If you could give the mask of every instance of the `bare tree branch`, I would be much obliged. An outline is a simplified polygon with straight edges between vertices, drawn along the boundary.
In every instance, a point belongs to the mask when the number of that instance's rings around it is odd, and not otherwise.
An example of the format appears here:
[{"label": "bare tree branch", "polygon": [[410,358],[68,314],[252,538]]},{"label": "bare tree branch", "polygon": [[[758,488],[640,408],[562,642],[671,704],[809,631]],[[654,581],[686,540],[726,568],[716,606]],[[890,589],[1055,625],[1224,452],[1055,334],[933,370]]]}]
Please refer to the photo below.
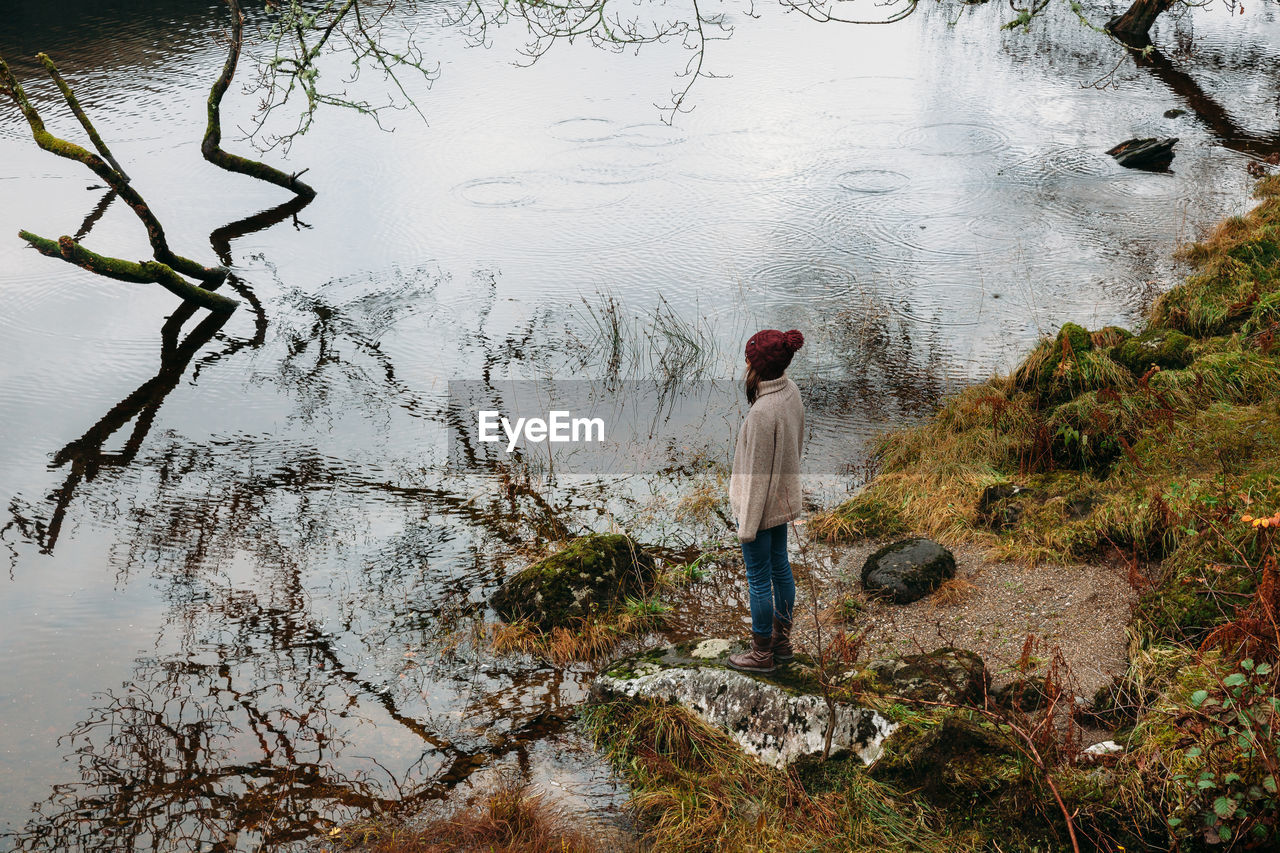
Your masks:
[{"label": "bare tree branch", "polygon": [[868,25],[892,24],[905,19],[915,12],[920,0],[891,0],[874,4],[882,8],[891,8],[905,2],[905,7],[892,12],[881,18],[858,18],[850,17],[843,11],[844,7],[856,0],[781,0],[784,6],[796,11],[813,20],[822,23],[832,22]]},{"label": "bare tree branch", "polygon": [[244,15],[237,0],[225,0],[231,13],[232,27],[227,58],[221,73],[212,86],[207,104],[207,124],[201,147],[202,154],[206,160],[226,170],[247,175],[286,188],[303,198],[312,199],[317,192],[309,185],[299,180],[300,173],[289,174],[269,165],[230,153],[221,148],[221,101],[234,76],[242,50]]},{"label": "bare tree branch", "polygon": [[[298,0],[290,0],[276,8],[278,17],[268,34],[272,55],[259,62],[259,85],[264,92],[257,116],[246,134],[260,149],[289,148],[294,140],[309,129],[317,109],[324,104],[348,108],[370,117],[382,128],[381,115],[387,110],[411,109],[424,117],[401,77],[406,74],[420,78],[430,85],[438,75],[438,67],[428,65],[414,38],[415,30],[406,23],[397,35],[389,23],[393,12],[404,11],[396,20],[410,20],[409,11],[416,9],[416,0],[330,0],[311,12]],[[345,88],[323,88],[320,61],[324,54],[350,52],[353,73],[342,82],[350,84],[358,80],[363,63],[375,65],[399,92],[401,102],[391,99],[380,105],[350,94]],[[291,99],[297,91],[307,100],[292,131],[261,137],[269,117]],[[404,45],[396,49],[385,46],[400,37]]]}]

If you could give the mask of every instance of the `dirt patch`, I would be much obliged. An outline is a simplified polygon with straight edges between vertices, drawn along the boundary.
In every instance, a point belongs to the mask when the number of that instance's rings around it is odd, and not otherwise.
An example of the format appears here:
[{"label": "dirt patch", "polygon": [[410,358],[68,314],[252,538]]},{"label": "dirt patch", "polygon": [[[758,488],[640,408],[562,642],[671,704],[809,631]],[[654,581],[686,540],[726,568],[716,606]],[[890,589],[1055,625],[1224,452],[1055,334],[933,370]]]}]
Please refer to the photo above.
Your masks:
[{"label": "dirt patch", "polygon": [[[797,584],[797,632],[799,643],[811,642],[807,625],[812,622],[811,575],[817,588],[820,608],[828,619],[843,617],[850,632],[865,629],[864,659],[927,652],[948,645],[970,650],[983,657],[995,687],[1008,682],[1029,633],[1042,640],[1042,655],[1058,646],[1082,696],[1088,697],[1127,668],[1127,627],[1137,595],[1127,579],[1127,567],[1104,563],[1032,566],[986,560],[976,549],[956,548],[957,577],[931,596],[902,606],[865,597],[858,579],[863,562],[883,542],[869,541],[848,546],[806,545],[807,561],[792,544],[792,562]],[[749,632],[749,605],[742,563],[728,561],[703,580],[672,592],[667,634],[677,640],[698,636],[735,636]]]},{"label": "dirt patch", "polygon": [[864,654],[871,657],[886,657],[928,651],[948,644],[978,653],[986,663],[995,687],[1008,682],[1028,634],[1040,638],[1046,651],[1058,646],[1083,695],[1088,696],[1127,668],[1127,627],[1137,595],[1127,579],[1127,568],[1107,564],[1047,565],[1030,567],[1016,563],[988,561],[972,549],[956,549],[957,573],[951,596],[947,587],[920,601],[901,606],[865,598],[856,580],[864,559],[875,549],[871,544],[846,548],[836,561],[850,599],[859,602],[864,609],[850,618],[853,624],[867,629]]}]

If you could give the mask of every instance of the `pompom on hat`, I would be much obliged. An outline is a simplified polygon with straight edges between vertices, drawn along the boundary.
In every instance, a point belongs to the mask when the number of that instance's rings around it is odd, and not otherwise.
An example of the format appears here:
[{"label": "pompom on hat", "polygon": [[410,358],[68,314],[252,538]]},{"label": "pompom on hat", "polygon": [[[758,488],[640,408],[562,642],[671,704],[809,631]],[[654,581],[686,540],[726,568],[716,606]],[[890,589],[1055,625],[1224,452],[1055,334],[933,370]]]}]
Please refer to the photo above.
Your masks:
[{"label": "pompom on hat", "polygon": [[799,331],[794,329],[784,332],[774,329],[767,329],[758,332],[749,339],[745,348],[746,359],[762,380],[769,380],[779,378],[789,365],[795,352],[803,346],[805,336]]}]

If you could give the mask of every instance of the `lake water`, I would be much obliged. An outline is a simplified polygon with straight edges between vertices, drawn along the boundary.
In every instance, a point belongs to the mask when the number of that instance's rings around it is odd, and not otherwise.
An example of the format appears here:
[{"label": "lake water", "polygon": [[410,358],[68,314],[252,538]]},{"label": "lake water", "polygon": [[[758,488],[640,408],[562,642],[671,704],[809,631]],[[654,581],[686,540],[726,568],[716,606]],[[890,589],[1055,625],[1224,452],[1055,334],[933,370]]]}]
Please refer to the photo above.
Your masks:
[{"label": "lake water", "polygon": [[[226,324],[169,346],[161,330],[178,301],[159,287],[109,282],[24,248],[16,230],[73,235],[104,197],[94,175],[36,148],[15,107],[0,106],[0,642],[0,850],[283,849],[325,836],[337,822],[403,804],[427,804],[503,771],[529,776],[602,816],[626,798],[567,723],[591,672],[494,657],[472,638],[488,596],[534,543],[568,532],[619,528],[678,549],[715,533],[675,523],[670,507],[698,478],[676,465],[659,476],[558,479],[499,465],[460,471],[446,465],[448,383],[534,377],[602,381],[674,372],[727,380],[738,376],[743,341],[757,327],[802,328],[808,339],[791,372],[809,386],[847,390],[815,406],[810,456],[850,476],[823,480],[816,500],[837,500],[863,465],[867,438],[923,415],[945,390],[1010,367],[1031,343],[1063,322],[1135,324],[1152,297],[1178,279],[1173,248],[1249,205],[1249,160],[1280,148],[1274,66],[1280,31],[1272,6],[1201,9],[1161,23],[1156,41],[1186,78],[1135,68],[1113,44],[1056,9],[1029,32],[1000,32],[1005,6],[932,7],[893,27],[822,26],[773,6],[724,5],[732,37],[708,43],[706,70],[671,125],[660,110],[690,56],[676,43],[617,53],[563,43],[526,68],[517,25],[492,30],[488,48],[473,47],[437,3],[418,11],[421,45],[441,69],[435,85],[410,88],[428,121],[405,111],[389,116],[390,134],[354,114],[325,109],[287,157],[320,192],[306,209],[267,228],[224,227],[287,200],[282,190],[213,169],[198,154],[208,85],[223,62],[225,11],[219,2],[30,3],[0,17],[0,47],[57,133],[82,138],[32,54],[49,51],[182,254],[213,264],[223,252],[241,284],[242,306]],[[84,244],[109,256],[150,257],[139,223],[117,200],[94,225]],[[1122,138],[1180,136],[1172,174],[1125,171],[1103,153]],[[257,99],[234,84],[227,98],[226,148],[248,151],[230,129],[248,122]],[[1220,105],[1231,123],[1163,115],[1191,97]]]}]

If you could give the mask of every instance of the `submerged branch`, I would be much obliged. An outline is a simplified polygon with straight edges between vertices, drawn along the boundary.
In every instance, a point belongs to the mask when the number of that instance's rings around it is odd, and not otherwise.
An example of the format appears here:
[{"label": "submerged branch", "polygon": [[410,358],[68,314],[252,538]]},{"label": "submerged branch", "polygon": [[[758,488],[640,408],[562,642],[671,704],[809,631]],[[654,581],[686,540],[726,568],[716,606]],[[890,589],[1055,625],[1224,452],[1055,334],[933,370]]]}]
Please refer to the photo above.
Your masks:
[{"label": "submerged branch", "polygon": [[85,248],[68,235],[53,241],[24,230],[19,232],[19,236],[42,254],[65,260],[96,274],[117,280],[136,283],[157,283],[184,299],[221,314],[229,314],[240,304],[235,300],[189,282],[167,265],[157,261],[134,262],[99,255]]},{"label": "submerged branch", "polygon": [[227,58],[221,73],[212,86],[207,104],[207,126],[200,150],[206,160],[225,170],[247,175],[287,189],[308,200],[316,195],[314,188],[298,179],[301,173],[290,174],[264,163],[230,153],[221,148],[221,123],[220,108],[222,99],[234,76],[242,50],[244,15],[237,0],[225,0],[231,12],[232,26]]}]

